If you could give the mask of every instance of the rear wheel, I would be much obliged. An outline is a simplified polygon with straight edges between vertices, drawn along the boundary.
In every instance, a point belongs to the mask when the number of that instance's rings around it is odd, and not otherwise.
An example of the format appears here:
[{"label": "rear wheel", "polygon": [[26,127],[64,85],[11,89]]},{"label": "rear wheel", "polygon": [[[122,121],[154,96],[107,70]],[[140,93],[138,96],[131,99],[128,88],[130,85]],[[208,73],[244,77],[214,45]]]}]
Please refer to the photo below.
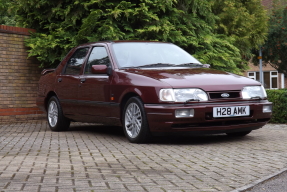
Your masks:
[{"label": "rear wheel", "polygon": [[252,131],[241,131],[243,132],[238,132],[226,133],[228,136],[239,137],[245,136],[251,132]]},{"label": "rear wheel", "polygon": [[140,98],[138,97],[131,97],[127,102],[124,108],[123,113],[123,126],[124,132],[128,140],[133,143],[144,143],[148,141],[151,137],[149,128],[143,104]]},{"label": "rear wheel", "polygon": [[64,131],[68,129],[70,125],[70,120],[66,118],[63,114],[61,106],[59,101],[57,97],[53,96],[52,96],[49,101],[48,103],[47,110],[47,118],[49,126],[52,131]]}]

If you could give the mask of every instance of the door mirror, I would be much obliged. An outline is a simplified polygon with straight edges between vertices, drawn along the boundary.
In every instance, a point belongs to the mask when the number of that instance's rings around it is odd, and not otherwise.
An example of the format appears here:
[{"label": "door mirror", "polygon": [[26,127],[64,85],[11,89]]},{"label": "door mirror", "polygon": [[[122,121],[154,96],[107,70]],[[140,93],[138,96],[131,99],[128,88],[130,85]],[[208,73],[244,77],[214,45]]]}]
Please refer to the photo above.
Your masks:
[{"label": "door mirror", "polygon": [[210,68],[210,64],[203,64],[203,68]]},{"label": "door mirror", "polygon": [[107,66],[105,65],[92,65],[91,72],[93,74],[107,74]]}]

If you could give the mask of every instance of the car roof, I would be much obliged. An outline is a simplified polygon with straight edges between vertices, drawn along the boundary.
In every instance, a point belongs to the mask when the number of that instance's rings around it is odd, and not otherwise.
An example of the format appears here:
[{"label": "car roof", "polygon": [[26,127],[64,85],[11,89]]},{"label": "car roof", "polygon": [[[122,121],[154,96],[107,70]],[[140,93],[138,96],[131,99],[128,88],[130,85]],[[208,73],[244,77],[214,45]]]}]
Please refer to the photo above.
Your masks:
[{"label": "car roof", "polygon": [[135,42],[150,43],[163,43],[172,44],[168,42],[155,41],[151,41],[139,40],[108,40],[104,41],[92,42],[79,45],[80,46],[85,46],[92,45],[100,43],[108,44],[117,43],[126,43]]}]

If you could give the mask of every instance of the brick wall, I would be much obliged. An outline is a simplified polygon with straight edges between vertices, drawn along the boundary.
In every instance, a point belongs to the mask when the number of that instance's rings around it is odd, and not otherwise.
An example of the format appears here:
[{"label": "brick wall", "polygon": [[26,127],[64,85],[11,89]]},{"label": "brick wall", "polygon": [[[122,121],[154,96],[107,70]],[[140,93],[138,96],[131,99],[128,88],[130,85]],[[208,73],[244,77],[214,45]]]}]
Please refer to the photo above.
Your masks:
[{"label": "brick wall", "polygon": [[37,83],[39,79],[41,70],[37,67],[39,66],[37,60],[32,58],[27,58],[28,54],[27,49],[24,45],[24,40],[29,37],[29,31],[33,31],[35,30],[0,25],[0,123],[5,122],[35,120],[42,119],[45,115],[36,107],[35,101],[37,90]]}]

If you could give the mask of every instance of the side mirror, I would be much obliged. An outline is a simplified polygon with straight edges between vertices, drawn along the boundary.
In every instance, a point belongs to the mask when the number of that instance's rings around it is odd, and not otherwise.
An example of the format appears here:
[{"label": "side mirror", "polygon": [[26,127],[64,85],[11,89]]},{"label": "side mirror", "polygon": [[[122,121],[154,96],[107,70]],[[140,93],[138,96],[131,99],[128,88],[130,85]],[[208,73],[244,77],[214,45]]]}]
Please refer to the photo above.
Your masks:
[{"label": "side mirror", "polygon": [[203,68],[210,68],[210,64],[203,64]]},{"label": "side mirror", "polygon": [[93,74],[107,74],[107,66],[105,65],[92,65],[91,72]]}]

